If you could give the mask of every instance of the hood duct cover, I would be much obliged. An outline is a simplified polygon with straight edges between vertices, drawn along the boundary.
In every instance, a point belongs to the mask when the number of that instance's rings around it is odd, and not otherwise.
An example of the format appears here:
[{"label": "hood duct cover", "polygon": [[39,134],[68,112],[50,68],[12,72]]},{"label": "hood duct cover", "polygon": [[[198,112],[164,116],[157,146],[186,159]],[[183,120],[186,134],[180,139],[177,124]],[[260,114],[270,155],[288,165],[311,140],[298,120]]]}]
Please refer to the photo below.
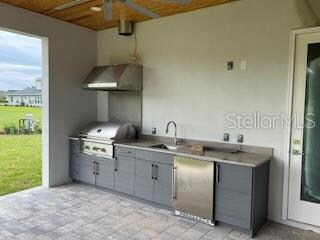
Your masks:
[{"label": "hood duct cover", "polygon": [[121,19],[119,23],[118,30],[118,34],[121,35],[125,36],[129,36],[133,34],[133,22]]},{"label": "hood duct cover", "polygon": [[95,90],[112,91],[142,91],[143,73],[143,68],[141,65],[131,64],[118,64],[116,65],[102,66],[94,67],[82,84],[82,87],[85,89]]}]

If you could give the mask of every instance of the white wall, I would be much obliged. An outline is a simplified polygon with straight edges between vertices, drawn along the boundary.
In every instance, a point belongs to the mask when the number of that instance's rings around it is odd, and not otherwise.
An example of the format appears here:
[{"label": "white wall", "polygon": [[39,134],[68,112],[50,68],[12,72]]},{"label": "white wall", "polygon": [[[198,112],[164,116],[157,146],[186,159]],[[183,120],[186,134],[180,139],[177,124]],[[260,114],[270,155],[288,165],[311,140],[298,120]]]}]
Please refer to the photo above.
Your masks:
[{"label": "white wall", "polygon": [[49,96],[44,98],[44,105],[50,108],[44,108],[43,120],[50,123],[44,125],[43,152],[43,184],[46,186],[53,186],[65,183],[69,181],[68,174],[68,141],[67,137],[79,129],[78,128],[89,121],[95,120],[97,112],[96,93],[81,90],[81,82],[95,64],[96,66],[96,32],[54,19],[1,3],[0,6],[0,27],[35,35],[43,37],[44,51],[49,50],[49,73],[44,67],[45,75],[49,75],[49,84],[44,78],[43,87],[43,92],[44,96]]},{"label": "white wall", "polygon": [[320,21],[320,2],[317,0],[308,0],[309,3],[315,16],[316,16],[319,21]]},{"label": "white wall", "polygon": [[[284,150],[286,133],[284,129],[271,129],[267,130],[257,129],[246,130],[240,129],[228,130],[225,117],[226,113],[234,111],[246,114],[252,114],[257,111],[265,115],[278,115],[287,111],[288,71],[289,46],[290,30],[315,25],[316,21],[305,0],[242,0],[233,3],[141,23],[136,25],[136,30],[138,41],[138,51],[145,69],[144,74],[143,113],[143,130],[144,134],[151,134],[151,127],[157,127],[159,135],[165,135],[165,125],[170,120],[175,120],[178,125],[178,137],[206,140],[220,141],[224,132],[231,133],[233,143],[238,133],[245,134],[245,144],[265,146],[274,148],[274,158],[271,165],[269,213],[269,218],[281,222]],[[103,64],[127,62],[133,50],[133,37],[122,37],[117,35],[117,28],[98,32],[98,64]],[[98,117],[102,120],[106,120],[106,93],[100,93],[98,99]],[[232,71],[226,71],[226,65],[229,60],[237,61],[236,70]],[[238,64],[240,60],[247,60],[247,71],[240,71]]]}]

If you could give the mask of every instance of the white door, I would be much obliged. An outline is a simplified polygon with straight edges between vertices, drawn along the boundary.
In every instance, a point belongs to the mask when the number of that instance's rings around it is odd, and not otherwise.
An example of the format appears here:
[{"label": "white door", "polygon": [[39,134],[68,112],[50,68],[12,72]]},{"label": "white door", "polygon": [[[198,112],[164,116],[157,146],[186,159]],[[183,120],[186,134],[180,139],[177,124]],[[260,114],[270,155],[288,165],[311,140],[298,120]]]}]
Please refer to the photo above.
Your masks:
[{"label": "white door", "polygon": [[320,33],[308,33],[296,35],[294,74],[293,107],[293,115],[295,119],[292,123],[290,168],[289,189],[288,218],[297,221],[317,226],[320,226]]}]

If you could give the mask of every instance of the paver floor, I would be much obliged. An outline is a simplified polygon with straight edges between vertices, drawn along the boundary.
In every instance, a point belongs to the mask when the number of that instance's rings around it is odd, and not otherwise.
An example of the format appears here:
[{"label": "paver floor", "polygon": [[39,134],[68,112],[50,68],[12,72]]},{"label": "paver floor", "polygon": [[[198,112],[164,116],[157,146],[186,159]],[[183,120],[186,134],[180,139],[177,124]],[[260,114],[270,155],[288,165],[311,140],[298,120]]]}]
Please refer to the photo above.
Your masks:
[{"label": "paver floor", "polygon": [[[116,194],[104,191],[81,184],[71,184],[49,189],[40,187],[0,197],[0,240],[17,239],[30,240],[39,239],[57,239],[61,240],[86,239],[90,240],[103,239],[117,239],[121,240],[132,239],[178,239],[195,240],[199,239],[206,240],[217,240],[222,239],[233,240],[250,238],[247,234],[222,226],[211,227],[207,225],[178,217],[173,215],[172,211],[160,208]],[[265,225],[257,235],[255,239],[290,240],[298,239],[309,240],[320,240],[320,235],[315,233],[294,228],[270,222]]]}]

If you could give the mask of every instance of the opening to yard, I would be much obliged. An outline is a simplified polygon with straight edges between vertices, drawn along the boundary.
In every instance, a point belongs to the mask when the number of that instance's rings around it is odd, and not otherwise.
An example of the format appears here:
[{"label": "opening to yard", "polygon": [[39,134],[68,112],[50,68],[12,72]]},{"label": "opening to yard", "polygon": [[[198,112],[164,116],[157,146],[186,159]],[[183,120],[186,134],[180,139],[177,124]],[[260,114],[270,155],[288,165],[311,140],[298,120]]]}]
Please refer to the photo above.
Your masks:
[{"label": "opening to yard", "polygon": [[0,29],[0,196],[41,185],[42,179],[42,101],[42,39],[31,36],[24,35],[6,31]]}]

